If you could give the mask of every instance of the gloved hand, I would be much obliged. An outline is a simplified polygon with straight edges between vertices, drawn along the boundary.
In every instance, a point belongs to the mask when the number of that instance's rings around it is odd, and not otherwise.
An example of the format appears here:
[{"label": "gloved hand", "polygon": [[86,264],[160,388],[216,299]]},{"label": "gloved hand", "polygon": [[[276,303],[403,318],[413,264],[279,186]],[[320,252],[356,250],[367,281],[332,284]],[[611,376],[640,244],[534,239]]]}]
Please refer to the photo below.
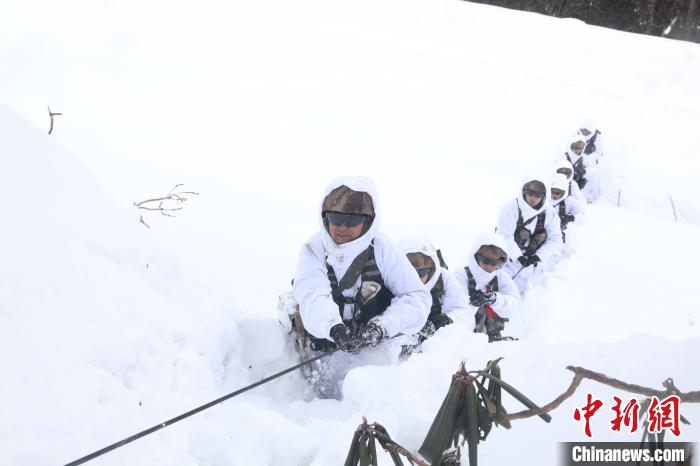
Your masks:
[{"label": "gloved hand", "polygon": [[384,329],[377,322],[373,321],[369,321],[365,328],[361,332],[359,336],[359,341],[362,346],[370,346],[374,347],[386,337]]},{"label": "gloved hand", "polygon": [[488,293],[483,293],[484,300],[484,304],[482,305],[490,305],[494,304],[497,298],[497,293],[495,292],[486,292]]},{"label": "gloved hand", "polygon": [[566,214],[565,216],[564,214],[564,219],[567,223],[574,222],[575,218],[575,216],[571,214]]},{"label": "gloved hand", "polygon": [[448,316],[446,314],[440,313],[432,317],[430,321],[429,322],[431,321],[434,326],[435,330],[450,324],[453,323],[452,319]]},{"label": "gloved hand", "polygon": [[528,259],[526,256],[522,255],[516,260],[524,267],[526,267],[528,264]]},{"label": "gloved hand", "polygon": [[471,305],[476,307],[480,307],[484,305],[484,293],[480,290],[474,290],[474,292],[470,294],[470,303]]},{"label": "gloved hand", "polygon": [[359,344],[357,341],[352,335],[348,328],[343,324],[337,324],[330,329],[330,335],[339,350],[351,353],[357,353],[359,350]]},{"label": "gloved hand", "polygon": [[541,260],[539,256],[537,255],[532,255],[528,257],[528,265],[532,265],[536,267],[537,265]]}]

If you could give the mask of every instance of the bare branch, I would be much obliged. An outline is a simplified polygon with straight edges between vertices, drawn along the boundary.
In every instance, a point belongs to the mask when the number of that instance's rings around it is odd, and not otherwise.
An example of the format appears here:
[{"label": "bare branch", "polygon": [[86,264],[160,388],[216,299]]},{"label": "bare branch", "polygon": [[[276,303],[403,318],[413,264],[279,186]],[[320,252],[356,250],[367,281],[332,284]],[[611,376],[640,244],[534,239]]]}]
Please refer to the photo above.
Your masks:
[{"label": "bare branch", "polygon": [[673,379],[668,378],[661,384],[667,389],[663,390],[658,390],[638,385],[625,382],[609,377],[604,374],[596,372],[580,367],[567,366],[567,369],[575,373],[574,377],[568,389],[558,397],[548,404],[543,406],[538,409],[531,409],[509,414],[505,416],[508,420],[517,420],[545,414],[555,409],[565,400],[572,396],[584,378],[587,378],[608,386],[647,397],[655,396],[659,398],[664,398],[670,395],[677,395],[682,402],[691,403],[700,403],[700,391],[695,391],[683,393],[675,386]]},{"label": "bare branch", "polygon": [[528,418],[545,414],[555,409],[565,400],[572,396],[580,384],[584,377],[582,375],[576,374],[568,389],[558,397],[551,402],[537,409],[531,409],[505,415],[505,418],[510,421],[515,420]]},{"label": "bare branch", "polygon": [[199,193],[192,191],[175,191],[183,185],[182,183],[177,183],[165,196],[146,199],[140,202],[134,202],[133,205],[139,209],[150,211],[159,211],[163,216],[174,217],[173,212],[182,210],[184,202],[187,201],[189,196],[194,195],[199,195]]},{"label": "bare branch", "polygon": [[48,111],[50,118],[50,128],[48,132],[49,136],[52,133],[54,125],[54,116],[60,116],[64,115],[62,113],[52,112],[51,111],[49,106],[47,106]]}]

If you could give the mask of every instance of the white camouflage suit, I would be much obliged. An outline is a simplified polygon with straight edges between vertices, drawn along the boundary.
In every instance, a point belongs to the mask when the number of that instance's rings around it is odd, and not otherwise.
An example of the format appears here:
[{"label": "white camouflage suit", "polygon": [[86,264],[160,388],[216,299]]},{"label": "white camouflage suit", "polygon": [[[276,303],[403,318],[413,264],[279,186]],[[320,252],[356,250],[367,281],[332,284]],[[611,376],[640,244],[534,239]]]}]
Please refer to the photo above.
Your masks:
[{"label": "white camouflage suit", "polygon": [[[511,259],[505,267],[511,276],[518,274],[514,280],[519,290],[522,294],[526,287],[529,279],[536,270],[545,270],[550,259],[557,255],[561,248],[563,243],[559,216],[555,212],[551,204],[551,193],[548,177],[535,177],[526,178],[520,187],[520,191],[517,197],[507,202],[500,211],[496,232],[502,235],[506,240],[509,254]],[[523,254],[515,241],[515,233],[517,226],[519,209],[522,215],[523,223],[533,219],[524,227],[532,233],[536,230],[537,222],[536,217],[544,211],[545,215],[544,227],[547,235],[546,240],[535,253],[541,260],[537,267],[529,266],[521,270],[522,266],[518,261],[519,253]],[[546,192],[545,197],[537,208],[533,208],[526,202],[522,193],[523,186],[532,181],[539,181],[545,186]]]},{"label": "white camouflage suit", "polygon": [[[508,254],[507,240],[501,235],[497,233],[485,232],[476,239],[473,245],[467,261],[467,265],[474,278],[476,290],[484,291],[493,278],[497,277],[499,290],[496,294],[496,300],[491,306],[498,315],[503,318],[512,318],[517,311],[521,298],[520,294],[510,275],[504,268],[493,272],[488,272],[482,269],[476,261],[475,254],[483,245],[494,245]],[[453,273],[454,277],[463,290],[469,300],[468,277],[464,266]],[[473,324],[473,317],[477,308],[470,305],[471,324]]]},{"label": "white camouflage suit", "polygon": [[[373,243],[376,262],[386,287],[393,293],[394,297],[389,306],[384,312],[372,319],[383,328],[386,337],[392,337],[400,333],[407,334],[417,333],[426,322],[432,299],[403,252],[387,237],[378,232],[381,219],[381,213],[375,186],[371,179],[364,177],[340,177],[331,182],[327,187],[319,205],[319,217],[320,231],[310,238],[302,247],[296,269],[293,289],[305,330],[316,338],[330,339],[330,328],[353,318],[354,304],[344,304],[342,319],[338,306],[333,299],[326,263],[331,266],[339,282],[357,255]],[[365,192],[371,197],[375,216],[371,227],[360,237],[348,243],[340,245],[335,242],[327,231],[322,218],[323,201],[334,190],[343,185],[355,191]],[[375,348],[363,348],[359,354],[351,354],[339,351],[321,360],[313,369],[317,377],[312,383],[316,394],[321,397],[341,399],[342,395],[342,382],[348,371],[354,367],[374,361],[384,361],[381,344]],[[343,296],[352,297],[357,296],[361,283],[359,277],[355,285],[343,292]]]}]

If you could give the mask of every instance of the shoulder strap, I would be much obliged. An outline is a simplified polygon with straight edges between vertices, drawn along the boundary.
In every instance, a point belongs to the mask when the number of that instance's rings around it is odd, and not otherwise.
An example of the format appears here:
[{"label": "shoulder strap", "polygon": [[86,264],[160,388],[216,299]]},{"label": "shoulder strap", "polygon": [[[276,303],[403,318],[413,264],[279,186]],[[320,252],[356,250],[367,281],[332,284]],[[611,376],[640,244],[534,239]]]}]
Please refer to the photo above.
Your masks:
[{"label": "shoulder strap", "polygon": [[[465,270],[467,274],[468,284],[468,290],[470,298],[476,288],[476,283],[474,278],[468,266],[466,266]],[[493,291],[497,292],[499,287],[498,286],[498,279],[496,274],[490,281],[487,286],[487,291]]]},{"label": "shoulder strap", "polygon": [[498,278],[496,274],[489,283],[488,286],[488,290],[493,292],[497,292],[499,291]]},{"label": "shoulder strap", "polygon": [[448,269],[448,267],[443,257],[440,249],[437,249],[437,255],[439,260],[440,266],[446,269]]},{"label": "shoulder strap", "polygon": [[367,261],[373,253],[373,246],[371,243],[366,250],[361,252],[353,261],[343,277],[338,284],[338,288],[341,292],[350,288],[356,283],[362,272]]},{"label": "shoulder strap", "polygon": [[534,219],[539,217],[540,214],[534,216],[530,218],[526,221],[523,221],[523,218],[521,210],[519,206],[518,207],[518,219],[516,229],[520,227],[524,227],[530,224]]},{"label": "shoulder strap", "polygon": [[536,216],[537,218],[537,223],[535,229],[536,232],[539,232],[545,230],[546,211],[542,212]]},{"label": "shoulder strap", "polygon": [[465,266],[465,269],[467,276],[468,292],[470,296],[473,294],[476,288],[476,283],[473,275],[470,270],[468,266]]}]

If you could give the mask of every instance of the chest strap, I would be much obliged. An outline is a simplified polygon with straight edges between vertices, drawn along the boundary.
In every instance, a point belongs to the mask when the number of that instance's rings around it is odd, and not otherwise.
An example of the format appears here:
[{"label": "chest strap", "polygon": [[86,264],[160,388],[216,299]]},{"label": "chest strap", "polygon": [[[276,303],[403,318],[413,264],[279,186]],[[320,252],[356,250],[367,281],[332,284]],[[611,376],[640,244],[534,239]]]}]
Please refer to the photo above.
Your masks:
[{"label": "chest strap", "polygon": [[[468,287],[468,292],[471,298],[476,289],[476,283],[475,279],[468,266],[465,266],[465,271],[467,275]],[[499,288],[497,275],[496,274],[486,286],[486,292],[498,292]]]}]

